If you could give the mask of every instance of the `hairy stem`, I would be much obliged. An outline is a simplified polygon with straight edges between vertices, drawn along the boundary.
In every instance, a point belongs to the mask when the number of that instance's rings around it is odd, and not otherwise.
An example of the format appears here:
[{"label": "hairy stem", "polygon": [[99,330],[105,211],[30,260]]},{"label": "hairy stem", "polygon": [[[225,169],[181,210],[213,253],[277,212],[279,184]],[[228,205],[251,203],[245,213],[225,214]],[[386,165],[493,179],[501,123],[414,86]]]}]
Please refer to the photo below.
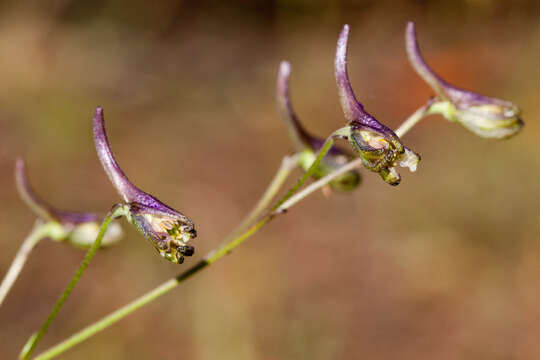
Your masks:
[{"label": "hairy stem", "polygon": [[36,347],[50,326],[68,297],[92,259],[100,245],[109,225],[114,218],[120,216],[123,210],[121,207],[115,206],[107,215],[104,219],[97,237],[92,246],[88,251],[75,274],[63,292],[38,332],[33,334],[29,339],[21,351],[20,358],[25,360],[29,358]]},{"label": "hairy stem", "polygon": [[51,233],[61,231],[61,224],[53,222],[37,224],[32,231],[27,237],[19,249],[0,286],[0,306],[9,292],[12,286],[18,277],[30,254],[30,253],[40,240],[50,235]]},{"label": "hairy stem", "polygon": [[[67,339],[37,356],[34,360],[44,360],[53,358],[109,327],[130,314],[167,293],[184,281],[223,257],[229,253],[271,221],[280,213],[323,186],[339,175],[361,165],[361,159],[356,159],[307,187],[308,192],[302,191],[303,196],[294,198],[295,194],[313,173],[334,143],[334,138],[342,136],[346,132],[345,128],[335,132],[329,137],[321,148],[316,158],[311,166],[298,181],[270,210],[268,214],[241,234],[233,237],[229,242],[208,254],[200,261],[187,270],[181,273],[174,278],[167,281],[135,300],[76,333]],[[412,126],[402,129],[401,127],[396,130],[396,134],[404,135]],[[419,116],[416,111],[411,117]],[[411,122],[409,117],[404,124]]]}]

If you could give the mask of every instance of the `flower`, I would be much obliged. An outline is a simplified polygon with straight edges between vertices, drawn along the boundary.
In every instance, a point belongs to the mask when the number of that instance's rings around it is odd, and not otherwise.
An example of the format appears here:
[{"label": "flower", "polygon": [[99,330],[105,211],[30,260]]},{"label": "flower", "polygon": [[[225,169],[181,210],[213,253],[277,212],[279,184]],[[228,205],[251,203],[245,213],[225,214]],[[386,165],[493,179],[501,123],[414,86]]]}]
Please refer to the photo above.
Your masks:
[{"label": "flower", "polygon": [[[325,140],[312,135],[304,129],[294,111],[290,100],[289,89],[289,80],[291,69],[289,62],[282,61],[279,68],[277,79],[277,90],[276,95],[278,107],[280,113],[287,126],[290,137],[294,143],[299,154],[301,154],[298,161],[301,168],[306,171],[310,168],[316,157],[316,153],[320,150],[323,145]],[[347,163],[352,159],[351,155],[336,146],[332,146],[327,155],[321,162],[315,171],[313,177],[317,179],[321,178]],[[332,189],[339,191],[346,192],[354,190],[361,183],[361,178],[359,172],[354,169],[345,173],[329,183]]]},{"label": "flower", "polygon": [[501,139],[508,138],[518,133],[523,126],[523,122],[520,117],[521,111],[516,105],[508,101],[484,96],[451,85],[442,79],[427,65],[422,56],[416,38],[415,26],[413,22],[408,22],[405,35],[406,47],[409,60],[415,70],[435,91],[440,101],[434,103],[429,112],[441,114],[450,121],[457,122],[477,135],[486,138]]},{"label": "flower", "polygon": [[356,99],[348,76],[346,62],[349,30],[349,26],[345,25],[338,39],[335,63],[335,73],[341,106],[346,118],[349,122],[350,133],[347,137],[350,144],[361,159],[363,164],[367,169],[379,173],[383,180],[391,185],[399,185],[401,178],[395,168],[397,165],[409,168],[412,172],[416,171],[417,165],[420,159],[419,155],[403,146],[398,136],[390,129],[376,120],[372,115],[365,111],[363,105]]},{"label": "flower", "polygon": [[126,218],[131,223],[150,241],[162,257],[174,263],[183,263],[184,257],[193,255],[194,251],[193,246],[186,245],[188,241],[197,236],[193,222],[187,217],[178,211],[166,205],[154,197],[142,191],[132,184],[118,165],[112,153],[105,131],[103,109],[99,106],[95,111],[93,123],[94,140],[98,156],[111,182],[124,201],[127,209]]},{"label": "flower", "polygon": [[[15,181],[19,194],[23,200],[34,213],[43,221],[56,223],[60,225],[55,232],[49,234],[52,239],[58,241],[64,241],[74,246],[87,249],[92,246],[99,232],[101,216],[93,213],[84,213],[65,211],[54,208],[36,195],[29,183],[25,162],[22,158],[18,158],[16,162],[15,173]],[[121,227],[117,222],[112,222],[104,237],[100,246],[105,247],[109,246],[119,241],[123,234]]]}]

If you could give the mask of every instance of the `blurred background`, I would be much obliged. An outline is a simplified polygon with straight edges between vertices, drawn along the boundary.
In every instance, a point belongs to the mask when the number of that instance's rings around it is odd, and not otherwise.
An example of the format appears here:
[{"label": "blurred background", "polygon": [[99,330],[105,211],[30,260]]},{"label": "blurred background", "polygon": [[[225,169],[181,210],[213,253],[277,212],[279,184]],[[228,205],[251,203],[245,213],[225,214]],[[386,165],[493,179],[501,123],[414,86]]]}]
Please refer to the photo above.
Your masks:
[{"label": "blurred background", "polygon": [[[16,155],[24,155],[35,190],[51,203],[63,209],[105,212],[119,199],[98,163],[91,136],[91,116],[97,104],[104,107],[111,144],[121,167],[136,184],[194,219],[197,228],[196,255],[181,266],[163,261],[139,233],[122,221],[128,235],[114,248],[99,252],[40,346],[39,352],[171,277],[217,246],[254,204],[277,169],[282,157],[294,150],[275,106],[274,85],[280,59],[292,62],[291,93],[297,113],[307,128],[323,137],[344,124],[333,76],[333,60],[337,36],[344,22],[351,25],[349,71],[353,87],[368,111],[394,129],[433,93],[407,64],[403,41],[405,22],[415,20],[420,44],[429,63],[449,82],[488,95],[511,100],[521,106],[526,126],[517,137],[502,142],[483,140],[438,116],[428,117],[402,139],[406,145],[423,155],[417,173],[402,170],[402,184],[395,188],[386,184],[375,174],[364,172],[363,185],[351,195],[317,193],[293,208],[227,257],[162,298],[66,353],[64,359],[354,359],[538,359],[540,355],[540,218],[538,180],[540,176],[539,121],[540,4],[536,1],[464,0],[448,2],[414,1],[290,0],[226,1],[54,1],[0,2],[0,230],[0,273],[2,277],[36,218],[16,195],[12,174]],[[28,336],[38,328],[84,256],[85,252],[45,240],[35,250],[0,311],[0,358],[15,358]]]}]

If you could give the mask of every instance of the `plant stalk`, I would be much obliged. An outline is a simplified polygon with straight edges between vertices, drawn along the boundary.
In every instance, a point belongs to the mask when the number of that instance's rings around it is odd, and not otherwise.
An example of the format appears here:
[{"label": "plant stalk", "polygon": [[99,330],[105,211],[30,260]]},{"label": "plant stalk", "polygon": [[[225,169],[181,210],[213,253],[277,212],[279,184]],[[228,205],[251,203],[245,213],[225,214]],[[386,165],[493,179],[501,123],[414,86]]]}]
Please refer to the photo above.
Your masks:
[{"label": "plant stalk", "polygon": [[0,286],[0,305],[2,304],[25,264],[31,252],[40,240],[48,236],[50,232],[56,229],[52,229],[60,226],[59,224],[50,222],[52,223],[37,224],[23,242],[17,253]]},{"label": "plant stalk", "polygon": [[92,246],[88,251],[85,257],[81,263],[75,274],[63,292],[45,321],[37,332],[32,335],[24,346],[19,356],[23,360],[29,359],[29,358],[44,335],[50,326],[85,270],[98,249],[110,223],[111,223],[113,219],[123,214],[123,208],[120,206],[115,206],[107,215],[104,219],[97,237]]},{"label": "plant stalk", "polygon": [[[107,328],[123,318],[172,290],[184,281],[223,257],[250,237],[281,213],[343,173],[361,165],[361,159],[356,159],[310,185],[295,198],[294,195],[313,173],[333,144],[334,138],[343,136],[344,128],[333,133],[325,142],[312,165],[297,182],[275,205],[270,208],[270,212],[240,235],[233,237],[231,241],[206,255],[204,258],[187,270],[181,273],[174,278],[163,283],[154,289],[128,304],[74,334],[67,339],[38,355],[34,360],[45,360],[54,358],[76,345]],[[418,110],[405,121],[396,131],[399,137],[408,132],[427,112]]]}]

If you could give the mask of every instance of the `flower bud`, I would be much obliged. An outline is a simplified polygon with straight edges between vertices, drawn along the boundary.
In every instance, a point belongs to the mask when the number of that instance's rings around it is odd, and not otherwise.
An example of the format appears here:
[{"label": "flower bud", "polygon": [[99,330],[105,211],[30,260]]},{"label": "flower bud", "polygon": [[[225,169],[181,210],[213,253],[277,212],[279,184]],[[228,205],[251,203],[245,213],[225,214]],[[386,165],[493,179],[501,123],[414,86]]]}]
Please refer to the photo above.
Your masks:
[{"label": "flower bud", "polygon": [[[302,126],[292,107],[289,92],[289,80],[291,69],[290,64],[286,61],[281,61],[277,79],[277,102],[280,113],[287,126],[289,134],[296,147],[296,150],[300,153],[299,162],[299,166],[305,171],[309,170],[315,159],[317,153],[323,145],[325,140],[312,135]],[[349,154],[336,146],[332,146],[328,153],[314,171],[313,176],[316,179],[322,178],[350,161],[353,157]],[[330,187],[336,191],[347,192],[354,190],[361,183],[361,178],[360,173],[356,170],[351,170],[338,177],[329,183]]]},{"label": "flower bud", "polygon": [[[100,226],[100,218],[97,214],[91,213],[82,213],[59,210],[53,207],[37,196],[30,186],[26,169],[26,165],[23,159],[19,158],[16,162],[15,177],[17,188],[21,197],[33,212],[42,220],[59,224],[58,231],[50,232],[49,235],[53,240],[58,241],[65,242],[77,247],[86,249],[92,246],[99,232]],[[112,245],[120,240],[123,235],[123,231],[117,222],[112,222],[100,245],[101,248]]]},{"label": "flower bud", "polygon": [[93,128],[95,144],[98,156],[111,182],[125,202],[127,220],[137,228],[156,249],[162,257],[174,263],[183,263],[184,257],[193,255],[194,247],[186,245],[188,241],[197,236],[193,222],[186,216],[163,203],[156,198],[140,190],[130,182],[117,163],[112,153],[107,137],[104,125],[103,109],[99,107],[95,111]]},{"label": "flower bud", "polygon": [[348,140],[354,150],[362,160],[363,165],[368,169],[379,174],[383,180],[391,185],[399,185],[401,178],[395,167],[397,166],[408,167],[412,172],[416,171],[417,165],[420,159],[418,155],[402,145],[401,140],[392,130],[379,122],[363,108],[362,104],[356,99],[348,76],[346,63],[349,27],[345,25],[338,40],[335,63],[335,74],[340,98],[340,102],[346,118],[349,122],[349,129]]},{"label": "flower bud", "polygon": [[514,104],[508,101],[484,96],[451,85],[438,76],[425,62],[420,51],[417,41],[414,23],[409,21],[406,30],[406,48],[409,60],[416,71],[434,90],[439,98],[428,111],[432,114],[437,113],[441,114],[450,121],[457,122],[477,135],[485,138],[502,139],[508,138],[518,133],[523,126],[520,109]]}]

